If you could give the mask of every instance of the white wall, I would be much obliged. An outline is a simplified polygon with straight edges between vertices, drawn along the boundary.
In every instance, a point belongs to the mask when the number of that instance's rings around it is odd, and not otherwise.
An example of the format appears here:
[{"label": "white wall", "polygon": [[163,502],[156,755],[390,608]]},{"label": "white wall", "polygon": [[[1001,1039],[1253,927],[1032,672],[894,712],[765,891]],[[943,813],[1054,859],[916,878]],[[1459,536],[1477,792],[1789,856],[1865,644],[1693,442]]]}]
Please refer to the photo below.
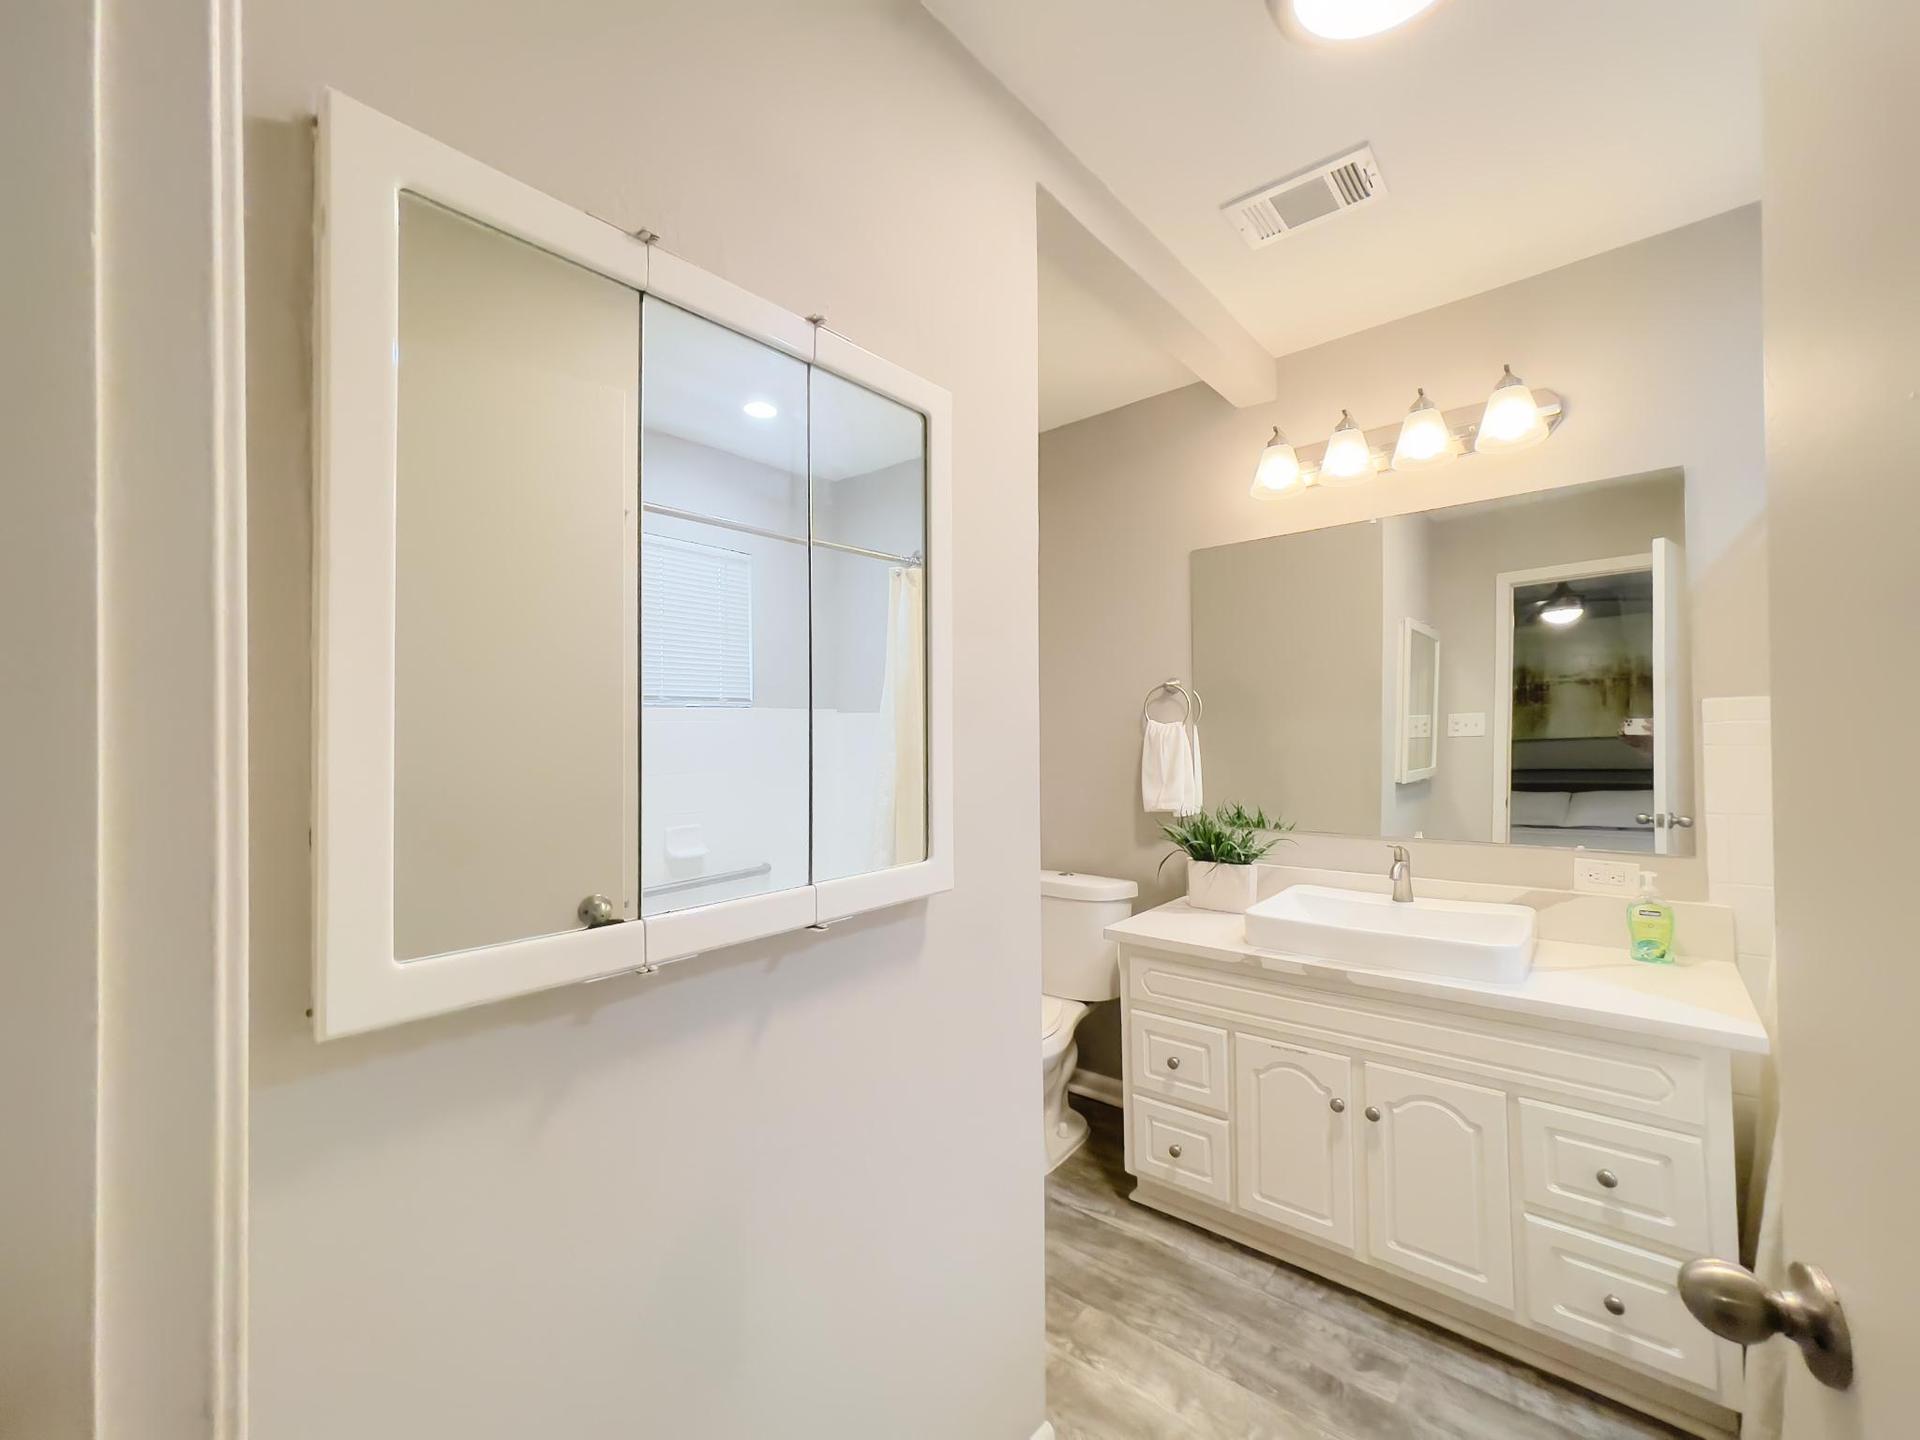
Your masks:
[{"label": "white wall", "polygon": [[94,18],[90,7],[46,1],[8,8],[0,54],[0,186],[11,199],[6,260],[0,275],[0,654],[6,655],[6,698],[0,732],[0,908],[8,919],[0,960],[0,1093],[9,1097],[0,1126],[7,1179],[0,1183],[0,1430],[41,1440],[79,1440],[93,1435],[98,845],[97,470],[95,388]]},{"label": "white wall", "polygon": [[[1191,668],[1188,557],[1193,550],[1267,535],[1675,467],[1686,471],[1689,563],[1695,633],[1717,637],[1696,647],[1695,695],[1764,693],[1768,689],[1757,211],[1752,206],[1280,360],[1280,401],[1238,411],[1202,387],[1190,387],[1046,433],[1041,440],[1042,853],[1048,865],[1137,879],[1146,905],[1177,890],[1177,866],[1155,875],[1165,847],[1137,800],[1138,705],[1150,685]],[[1275,423],[1302,445],[1324,437],[1344,406],[1368,426],[1402,415],[1419,385],[1446,408],[1481,401],[1507,361],[1532,382],[1564,393],[1569,417],[1551,442],[1523,454],[1262,503],[1246,494],[1257,454]],[[1561,887],[1571,884],[1571,854],[1526,848],[1416,842],[1415,874]],[[1344,869],[1384,868],[1386,851],[1375,839],[1306,838],[1281,852],[1293,863]],[[1704,864],[1689,857],[1662,863],[1663,884],[1675,897],[1705,894]],[[1083,1064],[1118,1065],[1096,1025],[1084,1027]]]},{"label": "white wall", "polygon": [[[917,7],[897,0],[478,3],[252,0],[247,9],[254,800],[253,1433],[260,1440],[405,1437],[866,1436],[1027,1440],[1043,1414],[1042,1277],[1037,1065],[1032,999],[1037,990],[1034,206],[1045,142]],[[326,83],[628,229],[645,223],[674,251],[947,385],[955,395],[957,889],[926,904],[625,979],[316,1047],[305,1020],[310,934],[307,863],[311,111]]]}]

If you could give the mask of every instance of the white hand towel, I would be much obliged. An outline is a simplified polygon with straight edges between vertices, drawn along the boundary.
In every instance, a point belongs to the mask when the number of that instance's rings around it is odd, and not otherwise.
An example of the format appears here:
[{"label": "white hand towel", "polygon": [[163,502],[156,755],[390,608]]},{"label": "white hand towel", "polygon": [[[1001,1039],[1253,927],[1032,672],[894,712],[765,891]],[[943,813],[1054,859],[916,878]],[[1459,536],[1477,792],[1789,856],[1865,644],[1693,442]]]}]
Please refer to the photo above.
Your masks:
[{"label": "white hand towel", "polygon": [[1191,746],[1191,782],[1188,808],[1180,813],[1193,814],[1205,808],[1200,739],[1197,722],[1190,726]]},{"label": "white hand towel", "polygon": [[1141,781],[1143,808],[1149,813],[1171,813],[1182,815],[1193,813],[1194,777],[1192,767],[1194,753],[1184,724],[1157,721],[1147,717],[1143,726]]}]

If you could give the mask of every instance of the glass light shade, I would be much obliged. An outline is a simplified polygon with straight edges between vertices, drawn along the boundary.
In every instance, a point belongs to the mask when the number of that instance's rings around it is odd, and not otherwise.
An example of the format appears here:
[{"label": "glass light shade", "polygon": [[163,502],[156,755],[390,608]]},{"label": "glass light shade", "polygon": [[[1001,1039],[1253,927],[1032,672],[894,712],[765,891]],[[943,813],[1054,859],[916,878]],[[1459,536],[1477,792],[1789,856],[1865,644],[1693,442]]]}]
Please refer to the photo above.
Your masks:
[{"label": "glass light shade", "polygon": [[1453,436],[1443,414],[1421,389],[1403,422],[1393,453],[1392,468],[1397,471],[1429,467],[1446,463],[1455,457]]},{"label": "glass light shade", "polygon": [[1276,426],[1271,438],[1261,453],[1251,491],[1256,498],[1273,496],[1299,489],[1303,478],[1299,460],[1293,447]]},{"label": "glass light shade", "polygon": [[1584,604],[1571,588],[1563,583],[1552,592],[1539,612],[1539,619],[1547,624],[1559,627],[1570,626],[1584,616]]},{"label": "glass light shade", "polygon": [[1280,0],[1285,9],[1283,18],[1315,38],[1335,41],[1360,39],[1389,30],[1405,23],[1433,6],[1437,0]]},{"label": "glass light shade", "polygon": [[1531,390],[1507,366],[1488,401],[1475,437],[1474,448],[1477,453],[1520,449],[1545,439],[1549,432]]},{"label": "glass light shade", "polygon": [[1373,459],[1364,433],[1352,419],[1349,412],[1343,411],[1341,421],[1330,437],[1320,467],[1321,480],[1333,482],[1350,482],[1371,476],[1373,472]]}]

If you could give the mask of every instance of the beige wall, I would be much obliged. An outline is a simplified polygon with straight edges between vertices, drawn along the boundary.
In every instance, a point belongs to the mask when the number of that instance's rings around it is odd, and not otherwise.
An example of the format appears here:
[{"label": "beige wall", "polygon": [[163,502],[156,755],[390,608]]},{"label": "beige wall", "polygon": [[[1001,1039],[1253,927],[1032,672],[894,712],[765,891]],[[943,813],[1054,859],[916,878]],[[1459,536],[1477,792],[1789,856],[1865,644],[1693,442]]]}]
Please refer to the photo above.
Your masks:
[{"label": "beige wall", "polygon": [[0,267],[0,648],[6,672],[0,751],[0,906],[8,928],[0,960],[0,1154],[0,1432],[43,1440],[79,1440],[93,1435],[98,959],[98,606],[94,193],[94,19],[90,7],[46,1],[8,8],[0,51],[0,186],[11,200],[5,265]]},{"label": "beige wall", "polygon": [[[918,6],[896,0],[483,3],[251,0],[247,6],[254,837],[252,1420],[258,1440],[402,1437],[865,1436],[1027,1440],[1042,1417],[1044,1364],[1037,1068],[1035,353],[1035,184],[1051,152]],[[309,340],[312,110],[326,83],[624,228],[649,225],[679,254],[931,377],[955,395],[956,891],[805,937],[751,945],[641,978],[565,990],[319,1047],[308,1032]]]},{"label": "beige wall", "polygon": [[[1673,467],[1686,471],[1688,540],[1695,632],[1697,694],[1759,694],[1768,691],[1757,208],[1750,207],[1280,360],[1279,402],[1237,411],[1202,387],[1190,387],[1044,434],[1041,444],[1041,696],[1042,852],[1047,865],[1138,879],[1147,905],[1177,892],[1177,866],[1154,878],[1164,847],[1139,809],[1136,778],[1139,702],[1156,680],[1192,672],[1187,571],[1192,550],[1278,533]],[[1529,380],[1565,395],[1569,417],[1551,442],[1526,453],[1263,504],[1246,494],[1260,446],[1275,423],[1304,445],[1322,438],[1345,406],[1366,424],[1390,423],[1421,384],[1446,407],[1482,399],[1506,361]],[[1416,873],[1556,886],[1571,883],[1570,854],[1426,842],[1415,847]],[[1374,840],[1305,840],[1283,852],[1306,864],[1371,869],[1385,854]],[[1688,858],[1661,865],[1664,886],[1677,897],[1704,894],[1704,866]],[[1083,1063],[1118,1064],[1098,1025],[1089,1025]]]}]

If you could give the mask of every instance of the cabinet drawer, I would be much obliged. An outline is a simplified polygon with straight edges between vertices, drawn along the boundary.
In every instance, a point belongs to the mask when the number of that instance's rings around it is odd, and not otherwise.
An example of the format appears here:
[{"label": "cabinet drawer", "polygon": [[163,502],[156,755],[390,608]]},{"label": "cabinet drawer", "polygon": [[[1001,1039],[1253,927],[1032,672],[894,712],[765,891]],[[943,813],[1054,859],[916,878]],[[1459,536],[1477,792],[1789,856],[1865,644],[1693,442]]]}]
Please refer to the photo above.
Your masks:
[{"label": "cabinet drawer", "polygon": [[1229,1201],[1230,1194],[1227,1122],[1136,1094],[1129,1100],[1132,1173],[1179,1187],[1224,1205]]},{"label": "cabinet drawer", "polygon": [[1525,1218],[1527,1312],[1532,1323],[1648,1371],[1712,1392],[1718,1390],[1720,1342],[1691,1317],[1677,1291],[1678,1261],[1529,1215]]},{"label": "cabinet drawer", "polygon": [[1224,1029],[1134,1009],[1129,1020],[1132,1043],[1132,1082],[1136,1093],[1148,1093],[1219,1114],[1226,1114],[1228,1099],[1228,1036]]},{"label": "cabinet drawer", "polygon": [[1608,1229],[1691,1253],[1712,1253],[1705,1146],[1699,1138],[1525,1099],[1519,1102],[1525,1200],[1529,1206],[1557,1210],[1589,1226]]}]

